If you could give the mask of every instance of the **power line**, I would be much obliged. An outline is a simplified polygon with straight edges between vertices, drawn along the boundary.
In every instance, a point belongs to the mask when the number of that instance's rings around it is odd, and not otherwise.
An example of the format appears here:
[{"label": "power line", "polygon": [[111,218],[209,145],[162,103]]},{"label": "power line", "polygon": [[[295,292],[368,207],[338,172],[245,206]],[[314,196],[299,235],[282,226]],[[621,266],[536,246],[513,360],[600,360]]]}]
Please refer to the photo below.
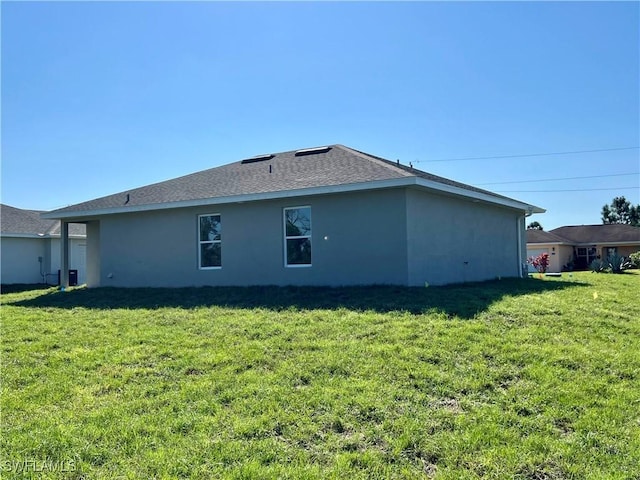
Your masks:
[{"label": "power line", "polygon": [[518,183],[531,183],[551,181],[573,180],[578,179],[584,179],[599,178],[610,177],[623,176],[640,175],[640,172],[635,172],[631,173],[609,174],[604,175],[582,176],[570,177],[556,178],[552,178],[533,180],[512,181],[496,182],[474,184],[478,186],[487,185],[509,184]]},{"label": "power line", "polygon": [[581,189],[570,189],[548,190],[514,190],[500,191],[496,191],[496,193],[538,193],[561,192],[571,192],[594,191],[598,191],[627,190],[631,189],[636,190],[640,190],[640,186],[634,186],[630,187],[621,187],[603,188]]},{"label": "power line", "polygon": [[509,155],[497,156],[475,157],[451,158],[428,160],[417,160],[412,163],[423,163],[446,162],[477,160],[495,159],[518,158],[531,157],[548,156],[563,155],[587,153],[604,152],[639,149],[638,145],[633,147],[626,147],[602,149],[585,150],[542,153]]}]

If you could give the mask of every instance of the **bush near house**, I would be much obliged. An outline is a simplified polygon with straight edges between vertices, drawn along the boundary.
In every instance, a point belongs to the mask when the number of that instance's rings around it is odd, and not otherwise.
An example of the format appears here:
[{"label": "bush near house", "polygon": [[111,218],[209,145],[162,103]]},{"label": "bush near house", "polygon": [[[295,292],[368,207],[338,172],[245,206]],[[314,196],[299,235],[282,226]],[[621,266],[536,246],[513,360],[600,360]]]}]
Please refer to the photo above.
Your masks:
[{"label": "bush near house", "polygon": [[589,268],[591,272],[600,273],[614,273],[618,274],[622,273],[626,270],[633,267],[633,263],[630,258],[629,258],[616,254],[609,256],[606,260],[594,259],[590,264]]},{"label": "bush near house", "polygon": [[[332,289],[289,288],[113,289],[36,290],[2,294],[2,335],[0,467],[2,478],[93,479],[133,478],[448,479],[635,479],[640,477],[640,446],[638,402],[640,395],[640,304],[637,300],[640,271],[621,275],[592,275],[588,272],[572,273],[572,277],[501,281],[446,287],[412,288],[379,287]],[[32,469],[18,473],[16,465]]]},{"label": "bush near house", "polygon": [[629,254],[631,255],[629,257],[629,258],[632,263],[634,268],[640,268],[640,251]]},{"label": "bush near house", "polygon": [[615,254],[607,258],[608,267],[612,273],[621,273],[625,270],[631,268],[633,264],[632,263],[629,258]]},{"label": "bush near house", "polygon": [[533,256],[528,259],[528,263],[532,265],[540,273],[546,273],[549,265],[549,257],[548,253],[541,253],[540,255],[533,257]]},{"label": "bush near house", "polygon": [[601,259],[597,258],[593,260],[592,260],[589,266],[589,270],[594,273],[597,273],[606,272],[607,266],[607,264]]}]

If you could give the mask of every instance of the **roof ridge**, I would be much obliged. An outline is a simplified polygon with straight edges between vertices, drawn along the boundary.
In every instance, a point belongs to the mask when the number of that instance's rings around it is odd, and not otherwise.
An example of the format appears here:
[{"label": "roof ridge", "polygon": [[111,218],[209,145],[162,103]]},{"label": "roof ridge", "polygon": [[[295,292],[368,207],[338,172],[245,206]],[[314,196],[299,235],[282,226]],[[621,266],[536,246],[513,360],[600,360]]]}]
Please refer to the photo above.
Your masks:
[{"label": "roof ridge", "polygon": [[358,150],[346,146],[341,144],[336,144],[332,147],[340,148],[362,158],[373,161],[404,176],[419,176],[408,171],[397,163],[396,165],[393,161]]},{"label": "roof ridge", "polygon": [[41,210],[25,209],[11,205],[2,203],[0,203],[0,206],[4,208],[8,208],[21,211],[23,212],[36,213],[38,214],[47,212],[47,210]]},{"label": "roof ridge", "polygon": [[410,163],[409,166],[399,163],[399,160],[396,162],[364,152],[338,145],[356,154],[361,154],[369,157],[388,167],[392,167],[395,171],[399,171],[409,176],[413,176],[431,181],[448,185],[459,188],[489,195],[498,198],[509,199],[511,198],[498,194],[494,192],[438,175],[416,168]]},{"label": "roof ridge", "polygon": [[[56,219],[46,219],[41,216],[46,212],[39,210],[33,210],[23,209],[5,204],[0,204],[0,215],[2,216],[0,224],[0,232],[2,236],[28,236],[42,238],[60,235],[60,221]],[[75,227],[71,228],[70,235],[75,236],[82,235],[79,230],[85,227]]]}]

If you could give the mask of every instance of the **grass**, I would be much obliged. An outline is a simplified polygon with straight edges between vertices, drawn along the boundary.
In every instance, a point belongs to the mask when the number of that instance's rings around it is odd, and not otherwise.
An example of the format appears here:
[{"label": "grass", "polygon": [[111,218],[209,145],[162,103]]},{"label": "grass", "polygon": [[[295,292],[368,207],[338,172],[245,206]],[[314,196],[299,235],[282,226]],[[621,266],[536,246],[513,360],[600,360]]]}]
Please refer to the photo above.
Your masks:
[{"label": "grass", "polygon": [[332,289],[309,288],[77,289],[69,291],[16,289],[2,294],[2,432],[0,444],[2,478],[286,478],[589,479],[640,479],[640,275],[636,272],[618,275],[584,273],[550,279],[508,280],[449,287],[410,288],[380,287]]}]

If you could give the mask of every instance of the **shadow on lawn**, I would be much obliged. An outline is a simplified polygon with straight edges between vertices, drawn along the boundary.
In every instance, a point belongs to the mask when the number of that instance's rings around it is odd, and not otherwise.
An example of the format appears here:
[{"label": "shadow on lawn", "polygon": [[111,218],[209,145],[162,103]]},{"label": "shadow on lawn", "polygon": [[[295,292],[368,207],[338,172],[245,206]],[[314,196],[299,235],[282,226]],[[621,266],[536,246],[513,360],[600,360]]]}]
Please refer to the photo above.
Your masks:
[{"label": "shadow on lawn", "polygon": [[41,284],[2,284],[0,287],[0,291],[2,294],[17,293],[38,290],[44,290],[48,289],[52,287],[51,285]]},{"label": "shadow on lawn", "polygon": [[187,308],[218,306],[237,308],[265,308],[275,310],[283,310],[291,308],[303,310],[318,309],[337,309],[341,308],[360,311],[371,310],[379,312],[406,311],[416,314],[432,311],[439,311],[451,316],[471,318],[505,296],[514,296],[587,286],[581,282],[547,281],[531,279],[505,279],[492,281],[436,287],[367,286],[363,287],[279,287],[275,286],[166,288],[116,288],[76,289],[65,292],[52,291],[32,299],[10,302],[13,306],[36,307],[107,309],[152,309],[168,307]]}]

